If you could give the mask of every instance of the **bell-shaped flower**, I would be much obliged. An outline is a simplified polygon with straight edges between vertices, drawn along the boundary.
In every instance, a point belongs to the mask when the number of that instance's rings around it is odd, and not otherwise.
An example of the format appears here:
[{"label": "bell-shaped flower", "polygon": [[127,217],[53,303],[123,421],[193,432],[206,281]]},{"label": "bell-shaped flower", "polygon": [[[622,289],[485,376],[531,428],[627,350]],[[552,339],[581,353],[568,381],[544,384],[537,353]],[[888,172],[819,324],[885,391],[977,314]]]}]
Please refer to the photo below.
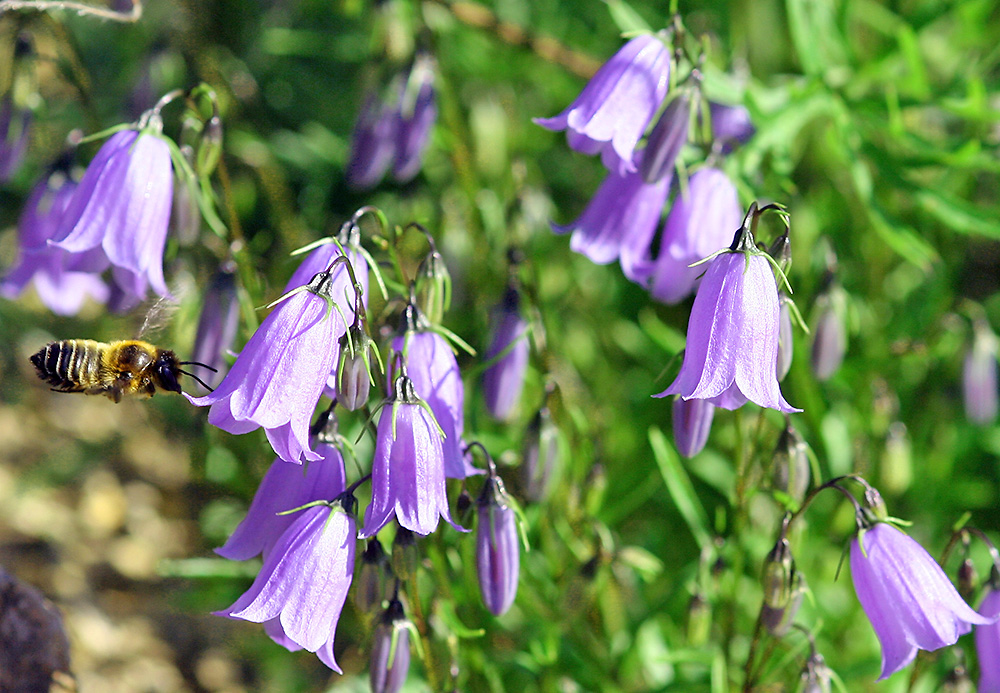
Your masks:
[{"label": "bell-shaped flower", "polygon": [[960,636],[970,631],[973,625],[991,624],[997,619],[979,614],[965,603],[938,563],[917,542],[895,527],[880,521],[862,532],[851,542],[850,553],[851,574],[857,596],[882,646],[882,671],[879,680],[884,679],[911,663],[920,649],[931,651],[954,644]]},{"label": "bell-shaped flower", "polygon": [[169,295],[163,275],[163,256],[173,197],[173,174],[169,146],[159,133],[161,127],[158,116],[151,116],[147,127],[140,131],[129,129],[117,132],[108,139],[89,165],[72,199],[60,219],[52,244],[70,253],[80,255],[99,248],[101,252],[99,259],[87,269],[101,271],[110,265],[115,283],[128,295],[140,300],[145,298],[148,286],[161,296]]},{"label": "bell-shaped flower", "polygon": [[678,396],[674,401],[672,408],[672,422],[675,444],[680,454],[687,458],[692,458],[703,450],[706,444],[710,433],[716,407],[708,401],[700,399],[685,399]]},{"label": "bell-shaped flower", "polygon": [[343,321],[331,304],[340,299],[334,277],[344,267],[339,263],[330,270],[325,270],[281,300],[248,341],[231,369],[217,389],[207,396],[196,398],[185,395],[196,406],[211,406],[208,419],[210,423],[233,434],[243,434],[262,426],[277,455],[288,462],[315,461],[321,456],[309,449],[308,435],[310,419],[336,362],[338,335],[344,331]]},{"label": "bell-shaped flower", "polygon": [[657,396],[679,395],[686,399],[703,399],[723,409],[737,409],[749,400],[761,406],[789,413],[800,411],[789,405],[781,394],[776,377],[779,308],[776,281],[768,260],[755,246],[750,228],[759,211],[753,203],[729,250],[722,252],[711,260],[697,292],[688,324],[687,341],[680,373],[671,385]]},{"label": "bell-shaped flower", "polygon": [[996,419],[998,408],[998,365],[997,361],[998,339],[983,319],[975,322],[973,342],[964,359],[962,384],[965,413],[970,421],[977,424],[988,424]]},{"label": "bell-shaped flower", "polygon": [[639,173],[627,173],[621,176],[612,171],[607,176],[579,218],[570,224],[563,226],[552,223],[553,232],[560,233],[572,232],[570,248],[598,264],[608,264],[619,258],[623,272],[628,279],[638,282],[644,281],[652,270],[652,263],[649,257],[651,244],[661,217],[670,186],[670,177],[665,178],[654,184],[646,184]]},{"label": "bell-shaped flower", "polygon": [[776,375],[779,382],[783,381],[790,369],[793,356],[793,329],[791,317],[791,299],[783,292],[779,292],[779,339],[776,360]]},{"label": "bell-shaped flower", "polygon": [[810,363],[815,377],[821,381],[827,380],[836,373],[843,361],[847,347],[847,338],[842,311],[843,298],[841,290],[834,287],[818,298],[816,310],[819,316],[814,329]]},{"label": "bell-shaped flower", "polygon": [[445,475],[449,478],[464,478],[479,471],[466,460],[461,439],[464,432],[464,409],[465,395],[464,386],[454,352],[446,340],[432,329],[419,314],[415,307],[410,305],[404,313],[404,332],[392,341],[392,352],[401,354],[405,369],[412,382],[417,397],[427,403],[444,435],[442,442],[445,464]]},{"label": "bell-shaped flower", "polygon": [[575,150],[590,154],[602,151],[602,159],[608,169],[619,176],[636,170],[633,153],[638,142],[666,96],[670,67],[670,48],[656,35],[641,35],[630,40],[602,66],[571,105],[557,116],[550,118],[536,118],[534,122],[553,131],[566,130],[569,145]]},{"label": "bell-shaped flower", "polygon": [[491,469],[491,476],[487,480],[478,500],[477,555],[477,570],[481,593],[485,606],[498,617],[508,610],[516,597],[519,575],[520,546],[516,514],[500,480]]},{"label": "bell-shaped flower", "polygon": [[235,266],[231,261],[216,271],[211,278],[205,294],[196,334],[191,360],[205,365],[215,370],[206,377],[207,384],[213,387],[217,386],[224,376],[225,356],[233,347],[239,323],[239,307],[236,287]]},{"label": "bell-shaped flower", "polygon": [[975,630],[975,642],[979,665],[980,675],[978,686],[978,693],[1000,693],[1000,622],[996,622],[1000,615],[1000,593],[994,584],[987,589],[978,611],[984,616],[993,619],[993,623],[977,626]]},{"label": "bell-shaped flower", "polygon": [[396,130],[396,147],[392,170],[393,177],[400,183],[405,183],[414,178],[421,169],[423,154],[430,139],[430,134],[437,117],[436,92],[434,85],[435,73],[434,59],[429,54],[422,54],[416,58],[401,95],[398,114],[398,124]]},{"label": "bell-shaped flower", "polygon": [[300,648],[316,653],[322,663],[342,674],[333,652],[335,629],[353,578],[356,538],[353,497],[346,493],[330,504],[321,504],[299,511],[269,552],[257,577],[251,587],[229,608],[215,614],[222,616],[265,624],[267,632],[279,643],[294,650]]},{"label": "bell-shaped flower", "polygon": [[743,144],[752,137],[755,131],[749,112],[743,105],[728,105],[712,102],[709,106],[713,139],[724,151],[728,151],[736,144]]},{"label": "bell-shaped flower", "polygon": [[681,91],[666,107],[648,137],[639,168],[645,183],[656,183],[665,178],[672,178],[675,162],[688,139],[691,111],[691,98],[687,91]]},{"label": "bell-shaped flower", "polygon": [[383,613],[373,633],[370,664],[370,690],[374,693],[398,693],[406,681],[410,663],[410,652],[409,645],[410,625],[405,616],[401,602],[394,598]]},{"label": "bell-shaped flower", "polygon": [[396,155],[399,120],[395,105],[384,100],[378,93],[373,91],[367,94],[359,114],[352,138],[351,148],[345,175],[348,186],[353,189],[361,191],[373,188],[381,181]]},{"label": "bell-shaped flower", "polygon": [[377,427],[372,473],[372,500],[366,510],[361,538],[372,537],[394,517],[400,525],[418,534],[427,535],[436,530],[440,516],[453,525],[446,495],[444,460],[441,433],[428,406],[415,395],[413,383],[407,376],[401,375],[395,379],[393,396],[383,404]]},{"label": "bell-shaped flower", "polygon": [[696,287],[705,270],[703,266],[690,266],[715,252],[732,240],[733,230],[739,227],[741,211],[736,188],[725,173],[715,168],[701,168],[690,177],[687,189],[678,194],[667,217],[657,259],[652,275],[651,293],[654,298],[668,304],[676,303],[687,297]]},{"label": "bell-shaped flower", "polygon": [[499,420],[506,420],[513,412],[520,399],[529,359],[530,347],[528,340],[528,326],[521,314],[519,296],[516,289],[509,287],[502,302],[496,309],[492,318],[493,334],[485,356],[487,362],[497,359],[483,372],[483,392],[490,415]]}]

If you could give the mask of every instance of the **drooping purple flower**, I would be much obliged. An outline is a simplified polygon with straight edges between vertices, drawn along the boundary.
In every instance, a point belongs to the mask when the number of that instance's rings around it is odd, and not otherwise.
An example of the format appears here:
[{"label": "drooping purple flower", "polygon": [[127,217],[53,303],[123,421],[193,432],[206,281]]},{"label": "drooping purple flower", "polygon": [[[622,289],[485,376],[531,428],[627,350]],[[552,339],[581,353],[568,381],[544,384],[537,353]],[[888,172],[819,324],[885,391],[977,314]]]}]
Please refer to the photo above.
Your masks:
[{"label": "drooping purple flower", "polygon": [[144,131],[124,130],[112,135],[94,157],[60,221],[51,244],[78,256],[99,247],[101,254],[95,266],[86,268],[98,271],[110,266],[114,280],[122,290],[138,299],[144,299],[150,286],[160,297],[169,295],[163,275],[163,256],[173,196],[173,174],[169,147],[159,134],[155,123]]},{"label": "drooping purple flower", "polygon": [[297,463],[317,460],[320,456],[309,449],[308,432],[311,416],[336,362],[338,335],[344,331],[343,322],[330,303],[338,300],[336,275],[343,267],[339,265],[332,270],[320,272],[299,290],[280,302],[251,337],[229,372],[215,391],[207,396],[196,398],[185,395],[196,406],[212,406],[208,418],[210,423],[233,434],[242,434],[263,426],[274,451],[284,460]]},{"label": "drooping purple flower", "polygon": [[838,290],[834,289],[829,293],[823,295],[819,300],[819,316],[814,332],[811,354],[811,364],[813,372],[818,380],[824,381],[833,376],[842,364],[847,347],[847,338],[843,320],[836,304],[838,299],[833,293]]},{"label": "drooping purple flower", "polygon": [[[851,574],[857,596],[882,646],[882,671],[879,680],[883,680],[911,663],[920,649],[931,651],[953,644],[974,625],[992,624],[996,619],[979,614],[964,602],[938,563],[914,540],[898,529],[885,523],[877,523],[852,541],[850,551]],[[859,542],[863,540],[864,552]]]},{"label": "drooping purple flower", "polygon": [[263,553],[266,557],[281,536],[296,519],[296,514],[283,515],[279,514],[302,506],[312,501],[335,498],[345,490],[346,480],[343,458],[338,448],[330,443],[317,441],[314,448],[321,459],[302,465],[276,458],[261,482],[246,515],[223,546],[216,549],[216,553],[231,560],[246,560]]},{"label": "drooping purple flower", "polygon": [[434,87],[435,71],[434,59],[429,55],[425,54],[418,57],[412,67],[400,98],[395,157],[392,170],[393,177],[400,183],[405,183],[415,177],[421,168],[423,154],[430,139],[430,134],[437,117],[436,92]]},{"label": "drooping purple flower", "polygon": [[676,160],[688,138],[690,118],[690,97],[686,91],[683,91],[668,104],[648,137],[639,168],[645,183],[655,183],[672,176]]},{"label": "drooping purple flower", "polygon": [[693,263],[698,262],[723,247],[732,240],[733,230],[739,227],[741,211],[735,186],[721,170],[713,168],[702,168],[691,176],[686,194],[678,194],[667,217],[658,257],[652,275],[651,294],[657,300],[670,304],[683,300],[695,289],[705,268],[701,266],[689,267]]},{"label": "drooping purple flower", "polygon": [[225,356],[233,347],[239,322],[239,308],[236,291],[235,266],[231,263],[226,263],[212,276],[205,294],[196,334],[191,360],[214,368],[216,372],[209,372],[203,378],[212,387],[218,386],[224,376]]},{"label": "drooping purple flower", "polygon": [[331,505],[319,505],[300,511],[274,544],[252,586],[231,607],[215,614],[222,616],[267,624],[266,631],[279,643],[288,647],[289,643],[315,653],[323,663],[338,673],[342,673],[335,659],[333,649],[336,626],[353,578],[356,537],[356,524],[353,514],[354,497],[345,495]]},{"label": "drooping purple flower", "polygon": [[980,605],[979,613],[995,621],[987,625],[979,625],[975,630],[975,641],[979,664],[980,674],[978,685],[978,693],[1000,693],[1000,625],[997,621],[1000,616],[1000,592],[993,586],[987,588],[987,592]]},{"label": "drooping purple flower", "polygon": [[578,219],[565,226],[552,224],[553,232],[560,233],[572,232],[570,247],[574,251],[582,254],[597,264],[608,264],[619,258],[624,275],[632,281],[640,282],[648,278],[652,264],[649,258],[649,250],[658,225],[670,186],[668,177],[655,184],[646,184],[639,173],[618,174],[610,172]]},{"label": "drooping purple flower", "polygon": [[963,399],[967,418],[972,422],[978,424],[988,424],[996,419],[998,408],[998,385],[997,338],[984,322],[977,322],[971,347],[965,357],[963,368]]},{"label": "drooping purple flower", "polygon": [[601,151],[605,166],[620,177],[637,169],[632,152],[667,94],[671,52],[658,36],[644,35],[631,39],[601,67],[573,103],[559,115],[551,118],[536,118],[534,122],[553,131],[566,130],[570,148],[589,154]]},{"label": "drooping purple flower", "polygon": [[383,613],[373,634],[370,664],[370,686],[372,693],[398,693],[405,682],[410,664],[409,637],[409,630],[401,602],[394,598]]},{"label": "drooping purple flower", "polygon": [[502,302],[494,312],[492,322],[494,326],[491,341],[484,358],[487,362],[500,357],[483,372],[483,390],[487,408],[495,419],[504,420],[509,417],[520,400],[529,358],[528,326],[521,314],[519,296],[516,289],[509,287]]},{"label": "drooping purple flower", "polygon": [[478,501],[477,554],[477,570],[481,593],[485,606],[498,617],[507,611],[515,599],[518,585],[520,549],[516,514],[509,502],[501,480],[491,475],[484,487]]},{"label": "drooping purple flower", "polygon": [[33,116],[31,110],[27,108],[15,108],[13,96],[8,93],[0,101],[0,182],[7,182],[19,168],[24,159],[30,135]]},{"label": "drooping purple flower", "polygon": [[109,299],[109,287],[94,273],[75,270],[76,260],[70,253],[47,244],[57,230],[59,219],[72,198],[77,185],[63,168],[59,168],[38,182],[29,197],[18,224],[19,258],[0,282],[0,295],[10,299],[19,296],[29,283],[33,283],[41,302],[58,315],[75,315],[89,296],[102,304]]},{"label": "drooping purple flower", "polygon": [[759,405],[790,413],[800,411],[787,403],[781,394],[776,377],[776,359],[778,340],[778,301],[776,281],[768,262],[756,248],[749,228],[758,208],[753,203],[728,253],[723,252],[711,261],[696,295],[688,325],[687,342],[680,373],[671,385],[657,396],[679,395],[686,399],[703,399],[720,408],[737,409],[749,400]]},{"label": "drooping purple flower", "polygon": [[776,361],[776,376],[780,383],[789,372],[793,356],[793,330],[791,318],[790,298],[783,292],[779,292],[779,340]]},{"label": "drooping purple flower", "polygon": [[394,516],[400,525],[418,534],[427,535],[436,530],[440,516],[453,525],[446,495],[444,461],[441,435],[430,413],[416,396],[412,381],[404,375],[396,378],[393,397],[383,405],[378,423],[372,469],[372,499],[366,511],[360,538],[374,537]]},{"label": "drooping purple flower", "polygon": [[748,110],[741,105],[728,105],[713,102],[709,105],[713,137],[716,142],[721,144],[724,152],[732,148],[735,143],[743,144],[752,137],[755,132]]},{"label": "drooping purple flower", "polygon": [[680,454],[687,458],[692,458],[703,450],[707,442],[714,416],[715,406],[706,400],[700,399],[685,399],[678,396],[674,401],[672,408],[672,421],[675,444]]},{"label": "drooping purple flower", "polygon": [[382,179],[396,155],[399,118],[394,104],[386,102],[374,91],[367,94],[359,114],[352,139],[351,149],[345,175],[349,187],[361,191],[375,187]]}]

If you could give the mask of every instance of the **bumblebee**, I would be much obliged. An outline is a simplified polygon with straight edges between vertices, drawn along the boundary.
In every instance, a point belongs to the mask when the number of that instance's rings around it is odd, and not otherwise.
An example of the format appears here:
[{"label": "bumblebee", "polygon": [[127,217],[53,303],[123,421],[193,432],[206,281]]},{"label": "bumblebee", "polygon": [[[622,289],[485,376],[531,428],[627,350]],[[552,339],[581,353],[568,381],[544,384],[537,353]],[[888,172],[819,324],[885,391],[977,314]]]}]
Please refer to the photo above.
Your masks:
[{"label": "bumblebee", "polygon": [[124,397],[152,397],[158,389],[180,393],[180,374],[188,375],[208,390],[213,390],[196,376],[182,369],[182,365],[198,365],[216,371],[202,363],[180,361],[173,351],[162,349],[142,340],[126,340],[107,343],[84,339],[73,339],[49,343],[30,358],[40,378],[53,386],[52,390],[58,392],[80,392],[90,395],[104,394],[118,404]]}]

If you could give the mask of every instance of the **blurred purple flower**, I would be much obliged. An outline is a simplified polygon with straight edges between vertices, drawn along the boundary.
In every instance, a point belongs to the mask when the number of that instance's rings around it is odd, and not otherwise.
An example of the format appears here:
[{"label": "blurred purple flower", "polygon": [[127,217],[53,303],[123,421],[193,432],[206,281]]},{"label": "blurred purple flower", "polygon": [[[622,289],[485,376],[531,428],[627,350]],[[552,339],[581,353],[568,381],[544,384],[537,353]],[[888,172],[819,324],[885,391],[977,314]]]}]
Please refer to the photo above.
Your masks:
[{"label": "blurred purple flower", "polygon": [[205,292],[201,315],[199,319],[191,360],[214,368],[216,372],[209,372],[204,378],[209,385],[215,388],[224,377],[225,356],[233,347],[239,322],[239,309],[236,290],[235,267],[234,263],[226,263],[213,275]]},{"label": "blurred purple flower", "polygon": [[811,355],[811,364],[814,375],[819,381],[824,381],[833,376],[842,364],[847,347],[847,339],[844,322],[838,309],[838,299],[834,294],[838,289],[833,290],[821,296],[817,303],[819,315],[814,331]]},{"label": "blurred purple flower", "polygon": [[91,266],[80,268],[100,271],[110,265],[115,282],[124,292],[140,300],[145,298],[148,286],[161,296],[169,296],[163,274],[163,256],[173,195],[173,177],[169,145],[157,134],[129,129],[118,132],[111,136],[94,157],[62,217],[50,243],[70,253],[80,255],[99,247],[102,252]]},{"label": "blurred purple flower", "polygon": [[670,179],[666,178],[655,184],[646,184],[639,173],[627,173],[622,177],[611,171],[606,177],[581,215],[576,221],[564,226],[552,224],[554,233],[572,232],[570,247],[574,251],[582,254],[597,264],[608,264],[619,258],[624,275],[631,281],[641,282],[647,279],[652,270],[652,262],[648,255],[670,187]]},{"label": "blurred purple flower", "polygon": [[356,524],[353,514],[354,498],[348,495],[330,505],[316,506],[300,511],[274,544],[253,584],[232,606],[215,615],[267,624],[266,631],[280,644],[292,649],[302,648],[315,653],[323,663],[338,673],[342,673],[335,659],[333,649],[336,626],[353,578],[356,537]]},{"label": "blurred purple flower", "polygon": [[997,338],[985,322],[977,322],[974,327],[974,336],[972,344],[965,357],[963,368],[963,394],[966,416],[972,422],[978,424],[989,424],[996,419],[998,408],[998,383]]},{"label": "blurred purple flower", "polygon": [[1000,625],[997,621],[1000,616],[1000,592],[994,586],[990,586],[980,605],[979,612],[983,616],[991,619],[995,622],[985,625],[979,625],[975,630],[975,641],[980,670],[980,676],[978,684],[978,693],[1000,693]]},{"label": "blurred purple flower", "polygon": [[338,337],[344,330],[343,321],[330,304],[338,299],[339,275],[347,273],[338,265],[332,272],[325,270],[314,276],[309,283],[281,301],[251,337],[229,372],[215,391],[207,396],[196,398],[185,395],[196,406],[212,406],[208,418],[210,423],[233,434],[242,434],[263,426],[274,451],[284,460],[296,463],[319,460],[320,456],[309,449],[308,432],[311,416],[336,362]]},{"label": "blurred purple flower", "polygon": [[433,58],[428,55],[421,55],[416,59],[403,88],[398,109],[398,123],[396,131],[396,147],[392,175],[399,183],[405,183],[414,178],[421,168],[423,154],[430,139],[430,134],[437,117],[436,92],[434,87],[435,67]]},{"label": "blurred purple flower", "polygon": [[716,407],[708,401],[701,399],[685,399],[678,396],[674,401],[672,408],[672,421],[675,444],[680,454],[687,458],[692,458],[704,449],[710,433]]},{"label": "blurred purple flower", "polygon": [[27,108],[15,108],[13,97],[9,93],[0,100],[0,182],[7,182],[20,167],[27,149],[33,119],[31,110]]},{"label": "blurred purple flower", "polygon": [[755,132],[748,109],[741,105],[728,105],[712,102],[709,107],[710,111],[713,139],[722,145],[724,151],[728,151],[736,143],[742,144],[749,140]]},{"label": "blurred purple flower", "polygon": [[690,118],[690,98],[687,91],[683,91],[668,104],[648,137],[639,168],[645,182],[651,184],[672,177],[676,160],[688,138]]},{"label": "blurred purple flower", "polygon": [[491,415],[500,421],[509,418],[520,399],[529,359],[528,325],[521,316],[519,295],[515,289],[509,287],[501,304],[495,310],[491,321],[494,327],[490,344],[484,358],[487,362],[500,357],[483,372],[483,391],[487,407]]},{"label": "blurred purple flower", "polygon": [[779,308],[776,282],[768,261],[757,251],[750,230],[751,220],[758,211],[754,203],[729,251],[721,253],[711,261],[697,293],[689,320],[686,347],[680,373],[671,385],[657,396],[680,395],[686,399],[703,399],[723,409],[737,409],[748,401],[784,412],[802,411],[789,405],[782,397],[776,377]]},{"label": "blurred purple flower", "polygon": [[372,499],[366,511],[361,538],[374,537],[394,516],[400,525],[418,534],[427,535],[436,530],[440,516],[453,525],[446,495],[444,462],[441,435],[431,413],[415,395],[412,381],[404,375],[395,379],[393,396],[383,404],[377,428],[372,473]]},{"label": "blurred purple flower", "polygon": [[602,150],[602,160],[608,169],[619,176],[636,170],[632,152],[667,94],[670,65],[670,50],[656,35],[641,35],[630,40],[602,66],[570,106],[556,117],[534,119],[535,123],[554,131],[567,130],[567,139],[571,148],[589,155]]},{"label": "blurred purple flower", "polygon": [[381,181],[396,155],[399,118],[394,105],[383,101],[375,91],[368,93],[362,106],[352,138],[351,149],[345,173],[348,186],[359,191],[366,190],[374,187]]},{"label": "blurred purple flower", "polygon": [[980,625],[995,623],[996,618],[980,615],[964,602],[940,566],[917,542],[895,527],[877,522],[852,541],[850,551],[850,566],[856,594],[882,646],[882,672],[879,680],[883,680],[911,663],[920,649],[931,651],[954,644],[962,634],[969,632],[973,624]]},{"label": "blurred purple flower", "polygon": [[487,481],[478,500],[477,553],[477,570],[481,594],[485,605],[494,615],[499,616],[508,610],[515,599],[518,585],[520,552],[516,513],[510,505],[501,480],[492,476]]},{"label": "blurred purple flower", "polygon": [[776,375],[779,382],[783,380],[790,369],[793,356],[793,329],[791,319],[791,310],[790,306],[791,300],[784,292],[779,292],[779,340],[776,361]]},{"label": "blurred purple flower", "polygon": [[409,629],[406,623],[402,604],[394,598],[382,615],[372,637],[372,648],[370,664],[370,688],[373,693],[396,693],[402,688],[407,676],[410,662],[409,639]]},{"label": "blurred purple flower", "polygon": [[666,221],[658,257],[652,275],[651,293],[654,298],[668,304],[676,303],[687,297],[698,285],[700,277],[706,269],[702,266],[689,267],[694,263],[706,258],[732,241],[734,231],[740,227],[741,213],[736,188],[722,170],[704,167],[691,176],[686,194],[679,194],[674,201]]}]

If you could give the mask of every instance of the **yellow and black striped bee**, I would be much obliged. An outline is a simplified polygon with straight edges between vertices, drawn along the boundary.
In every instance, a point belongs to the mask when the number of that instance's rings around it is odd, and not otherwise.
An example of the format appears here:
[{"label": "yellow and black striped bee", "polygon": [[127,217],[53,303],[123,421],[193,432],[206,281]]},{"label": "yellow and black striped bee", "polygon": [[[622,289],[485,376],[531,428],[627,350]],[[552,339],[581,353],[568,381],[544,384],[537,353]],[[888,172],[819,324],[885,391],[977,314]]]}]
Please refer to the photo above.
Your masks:
[{"label": "yellow and black striped bee", "polygon": [[173,351],[162,349],[142,340],[125,340],[106,343],[85,339],[74,339],[51,342],[30,357],[40,378],[50,384],[56,392],[80,392],[90,395],[104,394],[118,404],[124,396],[152,397],[158,389],[180,393],[179,379],[181,374],[188,375],[207,389],[212,389],[196,376],[182,369],[182,365],[199,365],[214,371],[210,366],[196,362],[180,361]]}]

